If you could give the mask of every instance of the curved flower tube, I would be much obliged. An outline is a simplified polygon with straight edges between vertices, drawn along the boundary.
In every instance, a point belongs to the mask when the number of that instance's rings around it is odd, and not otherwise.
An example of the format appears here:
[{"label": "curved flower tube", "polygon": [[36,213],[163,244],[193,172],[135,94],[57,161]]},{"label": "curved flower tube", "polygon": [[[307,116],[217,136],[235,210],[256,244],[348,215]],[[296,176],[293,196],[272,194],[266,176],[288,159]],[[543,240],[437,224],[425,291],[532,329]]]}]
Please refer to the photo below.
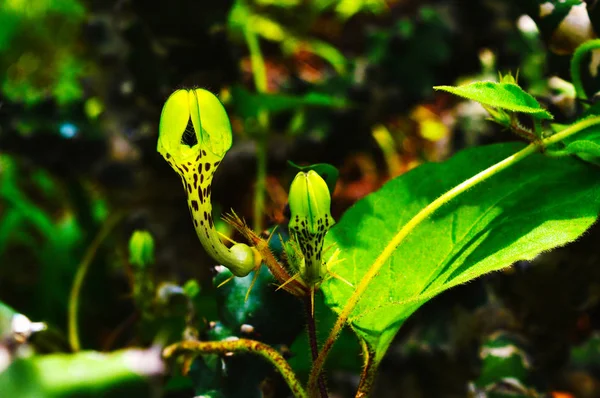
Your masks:
[{"label": "curved flower tube", "polygon": [[[202,88],[191,90],[176,90],[165,102],[161,115],[157,150],[180,176],[188,199],[188,204],[199,240],[211,257],[230,270],[236,276],[245,276],[261,263],[261,256],[257,251],[247,245],[238,243],[229,248],[223,244],[214,226],[212,215],[211,194],[211,185],[214,173],[232,144],[232,134],[229,119],[223,106],[216,96]],[[191,121],[192,128],[188,127]]]}]

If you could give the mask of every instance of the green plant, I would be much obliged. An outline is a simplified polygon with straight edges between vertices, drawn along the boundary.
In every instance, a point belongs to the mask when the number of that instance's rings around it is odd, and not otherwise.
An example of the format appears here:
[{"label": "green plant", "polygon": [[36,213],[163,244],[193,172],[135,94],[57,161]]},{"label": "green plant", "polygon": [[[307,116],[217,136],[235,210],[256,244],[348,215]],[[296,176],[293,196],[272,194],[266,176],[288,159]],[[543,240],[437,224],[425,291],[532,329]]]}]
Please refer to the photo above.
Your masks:
[{"label": "green plant", "polygon": [[[423,304],[443,291],[488,273],[508,267],[516,261],[532,259],[540,253],[576,240],[596,220],[600,209],[600,184],[594,171],[598,157],[600,113],[591,110],[568,126],[544,125],[553,116],[530,95],[521,89],[514,78],[508,74],[498,82],[478,82],[459,87],[441,86],[436,88],[482,103],[495,121],[528,140],[529,144],[511,143],[484,146],[465,150],[445,163],[424,165],[391,181],[378,191],[361,200],[334,225],[329,212],[330,199],[328,186],[316,171],[299,172],[290,189],[290,238],[285,244],[285,254],[274,256],[268,246],[269,241],[261,238],[234,214],[224,218],[247,239],[251,251],[243,255],[244,269],[240,272],[239,260],[221,254],[214,247],[224,245],[215,231],[201,227],[197,233],[208,252],[236,275],[242,276],[264,263],[283,289],[299,297],[312,296],[315,288],[321,288],[326,304],[339,315],[324,344],[317,348],[312,310],[308,311],[308,330],[314,362],[305,391],[277,351],[251,340],[176,343],[163,351],[166,358],[183,351],[198,354],[233,352],[255,352],[269,360],[284,376],[295,396],[327,396],[326,386],[321,376],[327,356],[344,327],[350,326],[361,341],[364,365],[357,396],[367,396],[372,386],[378,366],[393,338],[406,319]],[[219,145],[218,161],[208,163],[212,174],[232,141],[227,116],[217,98],[204,90],[176,91],[167,101],[161,119],[159,151],[181,176],[189,196],[197,190],[194,170],[202,171],[205,152]],[[599,40],[582,45],[575,54],[571,70],[578,94],[584,98],[578,72],[583,54],[598,46]],[[197,229],[199,218],[210,219],[210,196],[204,195],[201,211],[190,201],[190,208]],[[187,145],[188,99],[182,99],[174,109],[175,99],[189,96],[196,142]],[[340,263],[337,278],[326,278],[331,263]],[[335,253],[325,260],[325,252],[332,247]],[[175,112],[181,112],[183,116],[174,118]],[[206,188],[210,195],[210,177]]]}]

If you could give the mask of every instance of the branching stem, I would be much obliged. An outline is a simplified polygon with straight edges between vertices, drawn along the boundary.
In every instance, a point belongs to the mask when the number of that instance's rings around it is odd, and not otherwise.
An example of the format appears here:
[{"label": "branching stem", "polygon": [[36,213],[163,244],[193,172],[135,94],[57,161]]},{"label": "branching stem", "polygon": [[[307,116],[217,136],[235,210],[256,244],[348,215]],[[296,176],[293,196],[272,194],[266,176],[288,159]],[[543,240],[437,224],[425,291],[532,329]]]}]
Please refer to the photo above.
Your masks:
[{"label": "branching stem", "polygon": [[258,355],[270,362],[281,374],[285,380],[293,394],[297,398],[309,398],[296,376],[294,372],[281,354],[271,347],[263,343],[248,339],[239,339],[230,341],[210,341],[206,342],[194,341],[184,341],[170,345],[163,350],[163,357],[167,359],[180,353],[189,352],[199,354],[207,354],[250,353]]},{"label": "branching stem", "polygon": [[555,134],[543,140],[534,142],[530,144],[520,151],[493,165],[449,190],[424,208],[407,223],[400,230],[383,250],[361,280],[341,311],[337,320],[313,365],[309,378],[308,387],[309,391],[313,391],[328,354],[337,338],[348,321],[350,315],[369,285],[399,245],[420,223],[428,218],[437,210],[460,194],[495,175],[505,169],[511,167],[532,154],[561,141],[566,138],[591,126],[600,124],[600,115],[582,120]]}]

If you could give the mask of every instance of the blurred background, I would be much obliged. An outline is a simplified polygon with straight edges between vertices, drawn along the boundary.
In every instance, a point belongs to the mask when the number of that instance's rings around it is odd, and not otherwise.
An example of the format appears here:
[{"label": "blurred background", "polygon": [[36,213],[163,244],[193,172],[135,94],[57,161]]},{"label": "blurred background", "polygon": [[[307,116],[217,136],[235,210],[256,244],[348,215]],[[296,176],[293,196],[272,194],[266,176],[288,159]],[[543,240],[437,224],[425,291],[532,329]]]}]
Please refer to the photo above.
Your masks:
[{"label": "blurred background", "polygon": [[[229,293],[247,285],[234,285],[220,291],[213,287],[214,265],[198,243],[179,178],[156,151],[159,114],[168,94],[179,88],[202,87],[218,95],[229,111],[235,142],[216,175],[212,193],[216,216],[232,208],[259,231],[285,222],[288,185],[296,172],[287,164],[331,163],[341,171],[333,199],[333,215],[337,220],[347,207],[393,178],[427,161],[442,161],[465,147],[517,139],[488,121],[481,106],[433,91],[432,86],[498,78],[498,71],[518,73],[518,82],[556,115],[558,124],[572,121],[580,107],[569,82],[569,59],[574,48],[600,31],[600,6],[596,1],[480,0],[258,0],[204,1],[182,0],[0,0],[0,302],[34,320],[46,321],[48,330],[33,338],[32,345],[38,353],[70,352],[68,323],[70,299],[76,273],[83,267],[87,271],[79,296],[79,337],[82,348],[103,351],[150,346],[160,333],[164,342],[177,341],[185,331],[213,336],[235,335],[250,315],[257,335],[287,351],[296,370],[305,375],[308,368],[301,310],[288,312],[296,303],[277,303],[296,319],[272,331],[275,311],[259,297],[252,308]],[[597,226],[574,244],[455,289],[425,305],[405,324],[383,363],[374,397],[552,396],[557,397],[600,397],[600,271]],[[189,397],[215,389],[251,365],[231,362],[226,376],[212,377],[220,366],[208,361],[192,366],[196,377],[166,376],[159,383],[162,396]],[[348,333],[328,363],[332,397],[353,396],[361,366],[356,342]],[[287,390],[266,365],[242,387],[224,392],[225,396],[286,396]],[[146,229],[154,238],[154,260],[142,271],[130,262],[128,246],[132,232]],[[600,89],[600,81],[592,68],[583,76],[590,93]],[[500,347],[511,350],[508,360],[493,349]],[[221,221],[217,227],[228,236],[233,232]],[[323,320],[333,316],[319,305]],[[186,302],[194,304],[193,318]]]}]

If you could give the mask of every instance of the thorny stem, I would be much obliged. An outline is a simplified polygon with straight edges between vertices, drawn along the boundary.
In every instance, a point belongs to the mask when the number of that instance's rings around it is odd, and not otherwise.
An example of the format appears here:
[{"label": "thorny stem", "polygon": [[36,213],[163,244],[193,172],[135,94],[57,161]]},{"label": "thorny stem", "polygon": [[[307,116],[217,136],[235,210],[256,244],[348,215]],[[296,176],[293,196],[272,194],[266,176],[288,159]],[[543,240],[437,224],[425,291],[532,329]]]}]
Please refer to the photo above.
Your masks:
[{"label": "thorny stem", "polygon": [[207,342],[193,341],[184,341],[170,345],[163,350],[163,357],[166,359],[183,352],[190,352],[200,354],[209,354],[250,353],[258,355],[270,362],[281,374],[285,380],[293,394],[297,398],[308,398],[308,396],[298,380],[294,372],[281,354],[271,347],[263,343],[248,339],[240,339],[229,341],[211,341]]},{"label": "thorny stem", "polygon": [[[316,324],[314,315],[314,311],[312,295],[308,295],[303,298],[305,306],[305,310],[307,318],[307,326],[309,345],[310,345],[312,361],[314,362],[318,356],[318,343],[316,331]],[[321,398],[328,398],[326,383],[323,374],[319,375],[318,384],[319,391]]]},{"label": "thorny stem", "polygon": [[574,53],[570,64],[571,79],[576,92],[576,96],[582,99],[586,99],[588,98],[583,85],[581,74],[581,64],[585,55],[589,52],[595,49],[600,49],[600,39],[596,39],[594,40],[590,40],[584,43],[577,48]]},{"label": "thorny stem", "polygon": [[78,309],[80,292],[86,275],[100,245],[123,216],[123,212],[117,212],[108,217],[95,237],[87,249],[82,259],[77,268],[69,298],[68,317],[68,337],[71,348],[75,353],[81,349],[78,331]]},{"label": "thorny stem", "polygon": [[[269,127],[269,115],[266,110],[260,109],[258,115],[258,119],[260,130],[258,133],[257,148],[257,171],[255,189],[253,220],[253,229],[261,232],[263,224],[262,222],[265,205],[265,191],[267,172],[267,135]],[[267,71],[257,35],[248,24],[244,28],[244,34],[249,50],[253,76],[256,89],[259,93],[264,93],[268,92],[268,82]]]},{"label": "thorny stem", "polygon": [[403,240],[423,221],[448,202],[460,194],[493,176],[505,169],[514,165],[534,153],[559,142],[566,138],[591,126],[600,124],[600,115],[582,120],[555,134],[543,140],[533,142],[520,151],[493,165],[451,189],[425,207],[406,224],[400,230],[382,251],[360,282],[340,313],[337,320],[314,363],[309,377],[308,390],[313,391],[319,376],[328,354],[337,338],[348,321],[350,315],[371,282]]}]

